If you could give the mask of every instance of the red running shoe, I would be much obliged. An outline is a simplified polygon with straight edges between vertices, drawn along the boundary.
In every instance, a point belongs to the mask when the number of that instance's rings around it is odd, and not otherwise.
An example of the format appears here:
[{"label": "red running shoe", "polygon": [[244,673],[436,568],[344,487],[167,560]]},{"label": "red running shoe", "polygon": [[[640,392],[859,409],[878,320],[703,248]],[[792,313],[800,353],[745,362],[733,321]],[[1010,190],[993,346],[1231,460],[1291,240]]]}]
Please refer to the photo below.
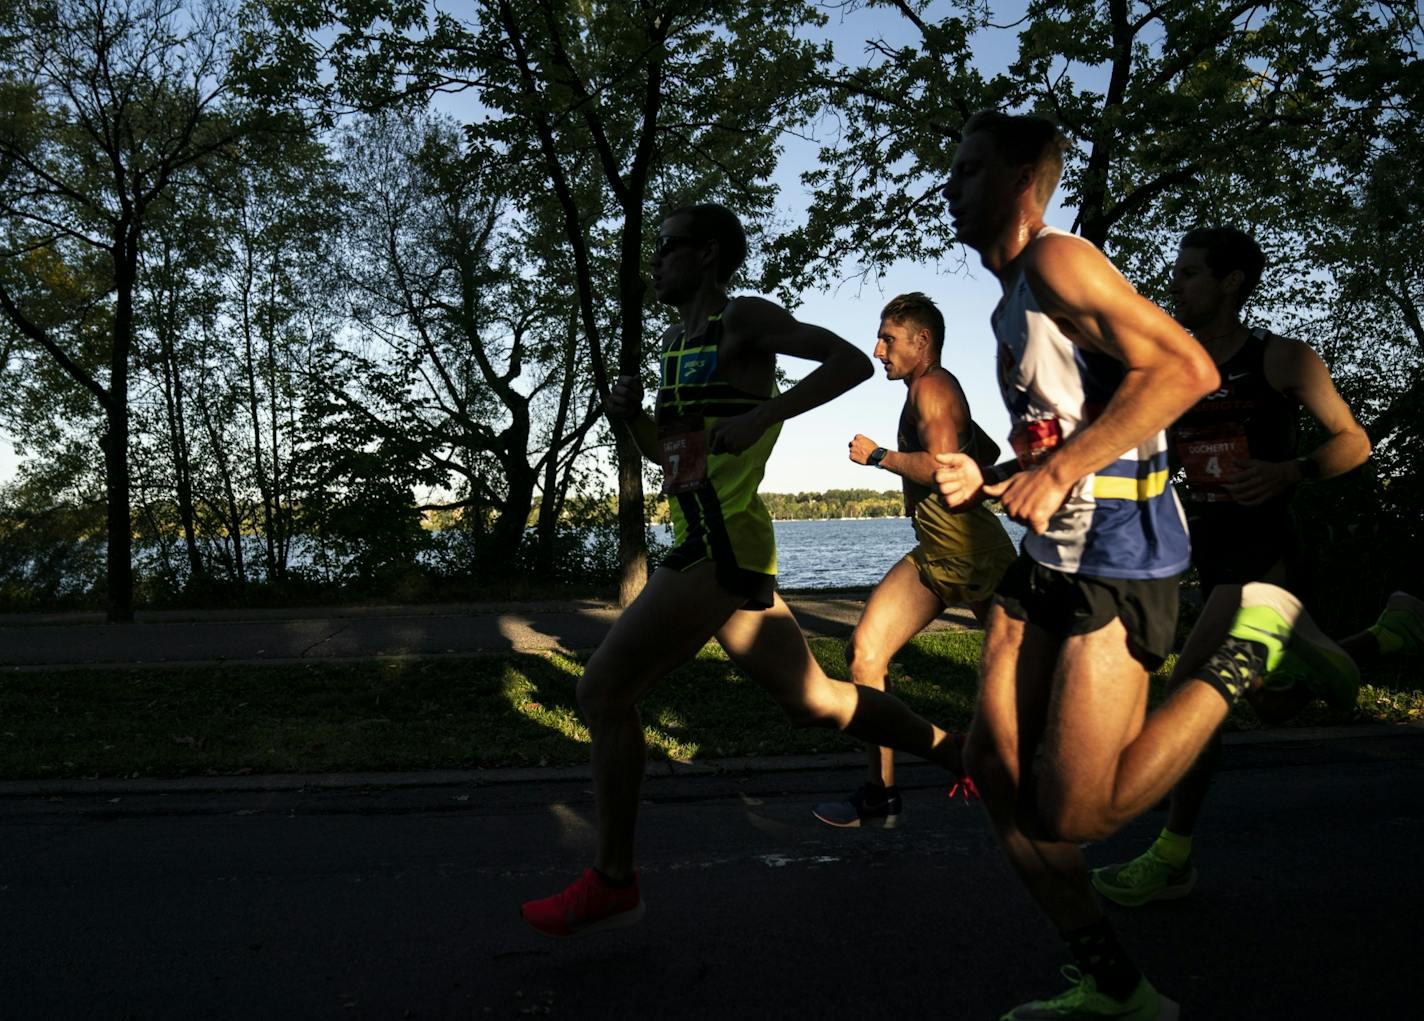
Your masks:
[{"label": "red running shoe", "polygon": [[966,733],[957,733],[951,736],[958,746],[961,757],[960,767],[957,771],[958,778],[948,791],[948,796],[952,800],[958,797],[965,803],[980,800],[981,797],[972,779],[963,769],[963,751],[968,738]]},{"label": "red running shoe", "polygon": [[624,887],[615,887],[607,884],[594,868],[587,868],[580,878],[563,891],[547,898],[525,902],[521,908],[521,917],[536,930],[551,937],[568,937],[636,924],[644,916],[645,906],[640,894],[638,876],[635,871],[632,883]]},{"label": "red running shoe", "polygon": [[950,788],[948,792],[949,799],[953,800],[957,797],[966,803],[973,801],[980,800],[981,797],[971,777],[966,775],[959,778]]}]

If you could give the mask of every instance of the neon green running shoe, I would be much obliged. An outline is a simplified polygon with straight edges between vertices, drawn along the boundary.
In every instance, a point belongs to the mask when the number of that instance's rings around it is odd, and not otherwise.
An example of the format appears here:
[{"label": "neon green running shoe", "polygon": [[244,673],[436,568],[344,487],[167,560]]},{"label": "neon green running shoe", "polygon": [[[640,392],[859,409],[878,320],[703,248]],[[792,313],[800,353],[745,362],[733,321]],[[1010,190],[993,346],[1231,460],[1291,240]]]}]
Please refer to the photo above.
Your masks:
[{"label": "neon green running shoe", "polygon": [[1299,685],[1337,710],[1349,708],[1357,702],[1360,680],[1359,671],[1352,658],[1316,626],[1297,598],[1278,586],[1256,582],[1243,586],[1241,607],[1229,632],[1232,638],[1260,643],[1268,649],[1264,686],[1273,690],[1285,690]]},{"label": "neon green running shoe", "polygon": [[1417,656],[1424,652],[1424,601],[1402,591],[1395,591],[1389,598],[1376,624],[1369,629],[1375,636],[1382,654],[1402,653],[1412,656]]},{"label": "neon green running shoe", "polygon": [[1180,899],[1188,895],[1198,879],[1198,872],[1189,860],[1180,867],[1173,866],[1152,847],[1141,855],[1125,863],[1105,866],[1092,871],[1091,880],[1098,892],[1109,900],[1121,906],[1134,907],[1156,900]]},{"label": "neon green running shoe", "polygon": [[1179,1005],[1159,994],[1146,978],[1142,979],[1127,1001],[1119,1001],[1098,991],[1094,977],[1082,973],[1074,966],[1065,966],[1060,971],[1073,985],[1062,994],[1051,999],[1026,1003],[1001,1016],[1000,1021],[1089,1021],[1106,1018],[1122,1021],[1175,1021],[1179,1016]]}]

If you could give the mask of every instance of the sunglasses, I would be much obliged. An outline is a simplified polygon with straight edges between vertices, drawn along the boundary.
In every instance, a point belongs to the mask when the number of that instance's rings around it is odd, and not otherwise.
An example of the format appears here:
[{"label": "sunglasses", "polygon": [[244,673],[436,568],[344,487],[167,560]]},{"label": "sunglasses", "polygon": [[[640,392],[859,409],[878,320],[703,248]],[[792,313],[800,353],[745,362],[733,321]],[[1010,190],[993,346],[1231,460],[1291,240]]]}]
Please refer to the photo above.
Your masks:
[{"label": "sunglasses", "polygon": [[681,235],[658,235],[655,239],[653,246],[653,257],[662,257],[681,247],[700,245],[706,243],[699,239],[691,236]]}]

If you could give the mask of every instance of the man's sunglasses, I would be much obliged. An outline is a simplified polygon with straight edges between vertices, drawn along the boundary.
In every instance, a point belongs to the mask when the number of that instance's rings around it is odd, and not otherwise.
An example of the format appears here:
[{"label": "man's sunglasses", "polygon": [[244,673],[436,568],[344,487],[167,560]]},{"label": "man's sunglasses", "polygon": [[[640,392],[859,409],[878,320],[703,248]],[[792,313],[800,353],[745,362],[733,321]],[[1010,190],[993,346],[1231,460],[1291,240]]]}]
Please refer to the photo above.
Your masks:
[{"label": "man's sunglasses", "polygon": [[662,257],[681,247],[705,244],[702,240],[691,236],[683,235],[658,235],[655,239],[653,247],[653,257]]}]

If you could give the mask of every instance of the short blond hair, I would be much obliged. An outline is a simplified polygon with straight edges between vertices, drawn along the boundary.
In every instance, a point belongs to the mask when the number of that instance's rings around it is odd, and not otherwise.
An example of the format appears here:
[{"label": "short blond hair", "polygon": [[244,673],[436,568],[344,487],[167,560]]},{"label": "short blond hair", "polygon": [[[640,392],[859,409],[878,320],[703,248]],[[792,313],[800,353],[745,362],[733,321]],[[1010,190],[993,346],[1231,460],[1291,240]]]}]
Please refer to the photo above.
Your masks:
[{"label": "short blond hair", "polygon": [[1064,162],[1063,155],[1068,146],[1068,140],[1053,122],[1035,115],[1010,115],[992,109],[974,113],[962,127],[961,139],[980,132],[989,135],[1000,155],[1014,166],[1031,165],[1034,169],[1034,191],[1036,200],[1046,207],[1061,178]]}]

